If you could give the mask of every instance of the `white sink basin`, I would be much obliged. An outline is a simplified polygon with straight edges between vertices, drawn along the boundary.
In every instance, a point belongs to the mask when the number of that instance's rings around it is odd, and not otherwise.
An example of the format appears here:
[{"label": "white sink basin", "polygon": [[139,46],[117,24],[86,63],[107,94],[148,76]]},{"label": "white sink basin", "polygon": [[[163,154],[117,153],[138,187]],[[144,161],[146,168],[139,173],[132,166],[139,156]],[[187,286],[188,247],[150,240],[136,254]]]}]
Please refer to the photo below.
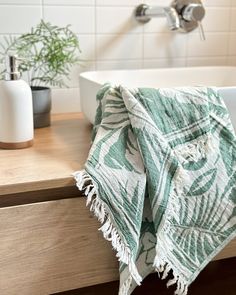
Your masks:
[{"label": "white sink basin", "polygon": [[156,88],[163,87],[194,86],[214,86],[218,87],[220,93],[224,100],[226,105],[228,108],[234,127],[236,127],[236,67],[187,67],[185,68],[175,68],[153,69],[131,70],[96,71],[86,72],[82,73],[79,78],[80,84],[80,94],[82,111],[90,122],[94,123],[97,105],[96,99],[96,95],[101,86],[106,82],[110,82],[115,85],[121,84],[130,87],[152,87]]}]

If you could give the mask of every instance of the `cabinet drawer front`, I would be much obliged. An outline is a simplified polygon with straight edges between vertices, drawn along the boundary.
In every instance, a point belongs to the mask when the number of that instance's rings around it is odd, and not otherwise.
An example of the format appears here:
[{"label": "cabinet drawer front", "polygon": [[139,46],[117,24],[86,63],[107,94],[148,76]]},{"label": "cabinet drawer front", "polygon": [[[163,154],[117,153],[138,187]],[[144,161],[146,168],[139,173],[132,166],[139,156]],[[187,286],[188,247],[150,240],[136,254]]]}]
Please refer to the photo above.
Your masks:
[{"label": "cabinet drawer front", "polygon": [[[85,206],[85,198],[81,197],[47,202],[24,205],[4,208],[0,208],[0,295],[45,295],[102,283],[112,281],[118,279],[118,264],[114,253],[111,249],[110,243],[106,242],[98,230],[100,225]],[[221,259],[236,256],[236,239],[235,239],[214,259]]]},{"label": "cabinet drawer front", "polygon": [[85,206],[85,198],[75,198],[4,208],[0,208],[0,294],[5,295],[14,295],[18,294],[27,295],[46,295],[61,291],[73,289],[115,280],[118,278],[118,264],[114,254],[109,243],[104,240],[101,233],[98,229],[100,225]]}]

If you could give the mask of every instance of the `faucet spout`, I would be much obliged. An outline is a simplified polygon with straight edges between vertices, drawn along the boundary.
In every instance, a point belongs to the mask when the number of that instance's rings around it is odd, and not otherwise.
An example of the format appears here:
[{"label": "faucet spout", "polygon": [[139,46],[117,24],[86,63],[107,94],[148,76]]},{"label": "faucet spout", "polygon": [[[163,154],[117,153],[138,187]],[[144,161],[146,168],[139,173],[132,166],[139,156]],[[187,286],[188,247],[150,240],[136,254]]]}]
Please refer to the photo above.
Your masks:
[{"label": "faucet spout", "polygon": [[152,7],[144,4],[140,4],[136,9],[135,14],[136,19],[140,22],[145,23],[151,20],[151,18],[156,17],[166,17],[168,25],[171,30],[175,30],[179,29],[180,25],[180,21],[179,16],[175,8],[171,7],[166,7],[156,6]]},{"label": "faucet spout", "polygon": [[168,25],[171,31],[172,30],[178,30],[180,27],[180,21],[179,16],[176,10],[174,9],[176,8],[170,7],[164,7],[163,9],[165,13],[167,20]]}]

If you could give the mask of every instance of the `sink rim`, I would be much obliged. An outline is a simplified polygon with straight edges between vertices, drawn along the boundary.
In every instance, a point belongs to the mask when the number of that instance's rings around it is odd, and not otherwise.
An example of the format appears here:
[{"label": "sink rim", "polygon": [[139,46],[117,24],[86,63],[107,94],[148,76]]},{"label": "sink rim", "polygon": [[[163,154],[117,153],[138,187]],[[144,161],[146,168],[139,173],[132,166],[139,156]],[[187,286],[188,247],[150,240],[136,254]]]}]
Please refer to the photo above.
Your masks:
[{"label": "sink rim", "polygon": [[[117,85],[122,84],[130,88],[148,87],[153,88],[166,88],[171,87],[175,88],[189,86],[202,86],[215,87],[221,91],[221,95],[225,101],[225,96],[230,96],[232,102],[232,96],[236,97],[236,66],[199,66],[195,67],[170,67],[164,68],[130,69],[106,70],[85,71],[79,74],[81,105],[82,111],[90,122],[93,123],[95,117],[97,104],[96,99],[96,93],[104,83],[109,82],[113,85]],[[161,73],[167,73],[166,77],[161,75]],[[196,73],[196,82],[194,82],[194,76]],[[155,84],[158,83],[158,78],[160,79],[159,86]],[[235,126],[236,124],[236,111],[235,112]],[[236,98],[234,108],[236,110]],[[182,72],[184,75],[177,75]],[[133,78],[136,72],[137,77]],[[188,75],[191,71],[193,75]],[[169,72],[171,76],[167,76]],[[184,79],[186,79],[186,83],[184,83]],[[137,83],[134,82],[136,78]],[[175,72],[177,76],[175,77]]]},{"label": "sink rim", "polygon": [[107,74],[116,72],[121,73],[130,72],[128,73],[137,72],[147,72],[164,71],[164,72],[169,71],[189,71],[194,70],[194,71],[219,69],[231,70],[234,69],[236,70],[236,66],[193,66],[189,67],[173,67],[153,68],[133,69],[123,69],[105,70],[101,70],[85,71],[79,74],[79,78],[80,77],[86,78],[90,80],[92,79],[88,76],[99,74],[97,73],[107,73]]}]

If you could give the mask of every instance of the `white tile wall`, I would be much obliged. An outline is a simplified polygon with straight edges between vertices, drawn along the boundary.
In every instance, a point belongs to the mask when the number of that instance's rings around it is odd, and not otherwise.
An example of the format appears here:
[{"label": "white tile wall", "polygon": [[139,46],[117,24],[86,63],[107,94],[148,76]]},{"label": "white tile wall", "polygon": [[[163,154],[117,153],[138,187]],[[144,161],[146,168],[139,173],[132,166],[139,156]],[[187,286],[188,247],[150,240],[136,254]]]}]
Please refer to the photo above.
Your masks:
[{"label": "white tile wall", "polygon": [[235,1],[233,0],[204,0],[202,1],[205,6],[229,6],[231,5],[231,1]]},{"label": "white tile wall", "polygon": [[97,34],[96,39],[96,56],[98,60],[108,60],[125,59],[123,60],[131,59],[135,59],[142,58],[142,48],[143,38],[142,34]]},{"label": "white tile wall", "polygon": [[30,28],[38,23],[42,17],[42,11],[40,6],[16,5],[0,5],[0,33],[3,34],[11,34],[24,33],[30,30]]},{"label": "white tile wall", "polygon": [[95,5],[95,0],[43,0],[44,5],[66,5],[64,6],[71,5],[81,5],[90,6]]},{"label": "white tile wall", "polygon": [[77,88],[68,88],[66,89],[53,89],[52,92],[52,98],[53,96],[52,104],[52,108],[55,114],[56,113],[75,112],[78,110],[80,110],[79,93],[79,89]]},{"label": "white tile wall", "polygon": [[189,57],[187,60],[187,66],[219,66],[223,66],[227,64],[227,58],[226,56],[220,57],[222,56],[213,57],[209,56],[211,57]]},{"label": "white tile wall", "polygon": [[188,35],[187,53],[187,57],[199,57],[222,56],[226,56],[228,52],[229,34],[230,33],[224,33],[218,32],[220,33],[206,33],[206,40],[204,41],[200,40],[199,35],[200,34],[193,33],[190,35]]},{"label": "white tile wall", "polygon": [[169,58],[167,59],[162,58],[158,59],[145,59],[143,63],[143,68],[156,68],[173,67],[184,67],[186,66],[186,62],[185,58]]},{"label": "white tile wall", "polygon": [[169,31],[164,18],[157,18],[145,25],[138,24],[133,17],[133,13],[135,6],[141,3],[146,3],[152,5],[166,5],[172,0],[86,0],[0,0],[0,43],[4,35],[25,33],[42,18],[60,26],[70,24],[80,40],[82,65],[73,67],[67,89],[53,89],[53,112],[67,112],[80,110],[78,76],[81,71],[91,70],[132,69],[163,67],[170,67],[216,65],[236,65],[236,0],[203,0],[206,10],[206,16],[203,22],[204,29],[206,33],[206,41],[200,41],[199,35],[197,31],[187,34],[176,33]]},{"label": "white tile wall", "polygon": [[140,1],[138,0],[118,0],[120,1],[114,0],[97,0],[96,2],[98,7],[99,6],[135,6],[140,4]]},{"label": "white tile wall", "polygon": [[228,32],[230,28],[230,9],[228,6],[227,8],[221,7],[209,7],[202,23],[204,23],[203,24],[205,31],[210,32]]},{"label": "white tile wall", "polygon": [[157,33],[146,33],[144,36],[144,59],[155,58],[161,58],[168,59],[166,58],[172,59],[180,57],[185,57],[186,55],[186,49],[187,35],[185,34],[171,34],[167,33],[163,34]]},{"label": "white tile wall", "polygon": [[100,7],[98,6],[96,10],[96,30],[98,34],[102,33],[102,34],[106,33],[110,34],[111,33],[121,34],[132,33],[142,32],[142,30],[143,26],[136,21],[133,16],[133,7]]},{"label": "white tile wall", "polygon": [[11,5],[20,5],[18,4],[27,5],[39,5],[43,2],[40,0],[0,0],[0,4]]},{"label": "white tile wall", "polygon": [[236,31],[235,33],[231,33],[230,35],[229,50],[229,55],[236,55]]},{"label": "white tile wall", "polygon": [[[232,8],[234,9],[231,9],[231,29],[232,31],[236,31],[236,8]],[[235,2],[236,4],[236,1]]]},{"label": "white tile wall", "polygon": [[84,6],[61,6],[57,5],[53,6],[49,6],[45,5],[44,10],[44,16],[45,20],[49,21],[54,24],[57,25],[65,26],[69,24],[72,24],[71,28],[74,32],[79,34],[82,33],[82,34],[87,33],[95,33],[95,11],[93,7],[91,6],[86,7]]},{"label": "white tile wall", "polygon": [[126,60],[120,59],[122,60],[106,61],[108,60],[100,61],[96,62],[97,70],[111,70],[115,68],[116,69],[141,69],[142,67],[142,59]]}]

